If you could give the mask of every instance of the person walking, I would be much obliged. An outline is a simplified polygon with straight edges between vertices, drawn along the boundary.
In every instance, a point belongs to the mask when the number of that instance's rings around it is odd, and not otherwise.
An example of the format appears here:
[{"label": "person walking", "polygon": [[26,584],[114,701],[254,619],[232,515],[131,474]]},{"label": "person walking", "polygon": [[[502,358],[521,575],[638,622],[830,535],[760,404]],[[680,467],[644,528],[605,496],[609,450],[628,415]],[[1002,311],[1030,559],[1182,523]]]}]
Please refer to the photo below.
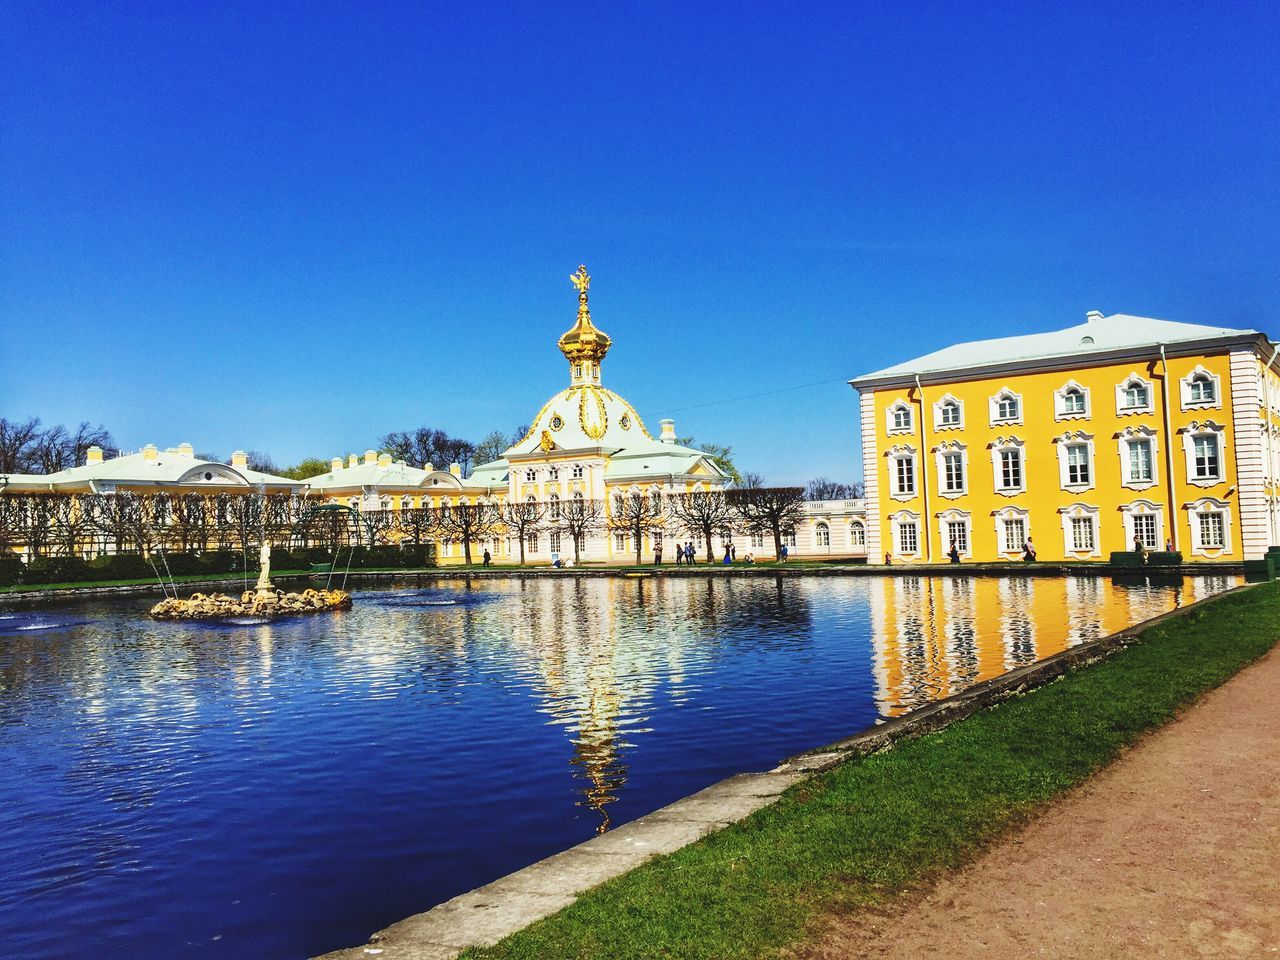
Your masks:
[{"label": "person walking", "polygon": [[729,544],[724,544],[724,554],[723,565],[730,565],[732,561],[732,552]]},{"label": "person walking", "polygon": [[961,561],[961,554],[955,541],[952,541],[948,552],[948,556],[952,564],[959,564]]},{"label": "person walking", "polygon": [[486,568],[490,566],[491,560],[491,555],[489,550],[485,549],[483,553],[483,566]]},{"label": "person walking", "polygon": [[660,566],[662,562],[662,552],[663,554],[662,539],[656,536],[654,546],[654,566]]},{"label": "person walking", "polygon": [[1029,535],[1024,542],[1023,549],[1023,558],[1024,562],[1034,562],[1036,559],[1036,551],[1032,540]]},{"label": "person walking", "polygon": [[787,561],[789,553],[787,545],[784,543],[781,547],[780,562],[784,563]]},{"label": "person walking", "polygon": [[686,563],[692,566],[695,562],[695,550],[692,541],[686,542],[685,553]]}]

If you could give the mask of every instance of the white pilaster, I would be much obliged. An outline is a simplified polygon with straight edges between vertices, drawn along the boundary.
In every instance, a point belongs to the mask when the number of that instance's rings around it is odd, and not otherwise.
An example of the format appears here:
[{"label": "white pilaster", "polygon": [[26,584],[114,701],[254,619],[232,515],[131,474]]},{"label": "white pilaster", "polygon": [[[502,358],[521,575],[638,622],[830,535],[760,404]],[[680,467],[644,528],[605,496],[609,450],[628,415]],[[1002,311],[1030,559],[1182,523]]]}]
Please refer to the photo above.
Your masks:
[{"label": "white pilaster", "polygon": [[882,504],[880,499],[876,426],[874,412],[874,392],[866,391],[860,395],[861,429],[861,439],[864,474],[864,493],[866,505],[866,548],[869,562],[880,563],[883,554],[881,535]]},{"label": "white pilaster", "polygon": [[1254,350],[1232,351],[1229,357],[1232,403],[1233,428],[1239,505],[1241,543],[1245,559],[1259,559],[1266,553],[1269,537],[1268,506],[1265,487],[1264,438],[1262,419],[1262,399],[1260,362]]}]

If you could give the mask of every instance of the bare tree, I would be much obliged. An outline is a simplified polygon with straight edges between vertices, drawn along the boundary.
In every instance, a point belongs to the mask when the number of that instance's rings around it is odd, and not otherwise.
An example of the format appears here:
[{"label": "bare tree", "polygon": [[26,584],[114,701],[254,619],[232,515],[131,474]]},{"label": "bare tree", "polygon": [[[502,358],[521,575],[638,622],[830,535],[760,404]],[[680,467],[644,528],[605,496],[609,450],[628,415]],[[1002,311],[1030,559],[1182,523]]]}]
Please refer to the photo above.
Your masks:
[{"label": "bare tree", "polygon": [[637,490],[624,494],[615,494],[609,520],[609,527],[616,533],[624,533],[633,540],[635,547],[636,566],[642,562],[643,543],[645,535],[661,529],[664,514],[661,493],[655,489],[647,495]]},{"label": "bare tree", "polygon": [[760,474],[753,472],[749,472],[743,475],[742,483],[738,485],[741,489],[755,489],[765,486],[763,478]]},{"label": "bare tree", "polygon": [[94,533],[93,520],[78,497],[66,495],[55,495],[44,498],[53,501],[51,519],[52,523],[51,538],[55,552],[63,556],[79,556]]},{"label": "bare tree", "polygon": [[426,427],[421,427],[412,432],[392,432],[379,439],[379,448],[397,460],[403,460],[413,466],[423,468],[430,464],[438,468],[447,466],[453,462],[459,462],[464,476],[469,476],[475,458],[476,446],[468,441],[450,436],[443,430]]},{"label": "bare tree", "polygon": [[560,505],[558,526],[571,537],[573,545],[575,566],[580,562],[580,550],[587,537],[594,534],[601,528],[604,518],[604,509],[601,501],[585,499],[581,493],[576,493],[569,499]]},{"label": "bare tree", "polygon": [[461,503],[450,505],[443,505],[437,510],[438,528],[445,539],[463,543],[465,564],[472,565],[471,546],[473,542],[492,537],[499,526],[499,517],[497,507],[485,500],[472,503]]},{"label": "bare tree", "polygon": [[39,418],[30,418],[21,422],[0,418],[0,473],[26,473],[33,472],[35,453],[41,434]]},{"label": "bare tree", "polygon": [[399,511],[397,518],[397,528],[403,534],[404,538],[416,546],[422,545],[430,542],[435,531],[435,514],[430,508],[406,508]]},{"label": "bare tree", "polygon": [[782,554],[782,535],[791,531],[804,519],[804,489],[800,487],[754,487],[729,491],[729,501],[748,529],[756,533],[770,532],[773,536],[776,556],[780,558]]},{"label": "bare tree", "polygon": [[840,500],[852,498],[853,494],[853,485],[830,480],[823,475],[808,482],[805,488],[805,496],[807,500],[814,501]]},{"label": "bare tree", "polygon": [[714,562],[712,540],[713,534],[735,526],[738,516],[725,492],[715,490],[674,495],[668,498],[668,510],[673,520],[692,536],[705,539],[708,562]]},{"label": "bare tree", "polygon": [[519,542],[519,562],[522,566],[525,562],[525,546],[528,535],[540,529],[543,520],[548,514],[548,506],[533,500],[527,500],[523,503],[515,502],[505,502],[501,508],[501,520],[509,535],[514,536]]}]

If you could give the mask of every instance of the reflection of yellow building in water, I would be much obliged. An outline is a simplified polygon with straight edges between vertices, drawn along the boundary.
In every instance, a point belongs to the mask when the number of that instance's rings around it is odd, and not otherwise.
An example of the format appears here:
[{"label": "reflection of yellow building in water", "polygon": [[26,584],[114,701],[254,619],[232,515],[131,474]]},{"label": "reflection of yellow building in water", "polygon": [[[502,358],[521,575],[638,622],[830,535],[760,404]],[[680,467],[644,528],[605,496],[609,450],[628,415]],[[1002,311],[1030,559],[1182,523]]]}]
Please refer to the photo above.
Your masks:
[{"label": "reflection of yellow building in water", "polygon": [[1235,583],[1229,576],[1200,576],[1188,579],[1186,589],[1173,593],[1125,588],[1096,577],[951,577],[901,576],[870,579],[870,610],[877,706],[882,716],[893,717],[1078,644],[1106,636],[1179,605],[1200,600]]},{"label": "reflection of yellow building in water", "polygon": [[944,562],[953,543],[963,559],[985,561],[1017,559],[1030,539],[1041,560],[1107,560],[1111,552],[1131,549],[1136,537],[1149,549],[1178,549],[1190,561],[1255,559],[1280,540],[1280,369],[1276,345],[1257,332],[1091,312],[1083,324],[1048,333],[959,344],[850,381],[861,394],[861,425],[867,505],[867,551],[874,558],[887,553],[896,562]]}]

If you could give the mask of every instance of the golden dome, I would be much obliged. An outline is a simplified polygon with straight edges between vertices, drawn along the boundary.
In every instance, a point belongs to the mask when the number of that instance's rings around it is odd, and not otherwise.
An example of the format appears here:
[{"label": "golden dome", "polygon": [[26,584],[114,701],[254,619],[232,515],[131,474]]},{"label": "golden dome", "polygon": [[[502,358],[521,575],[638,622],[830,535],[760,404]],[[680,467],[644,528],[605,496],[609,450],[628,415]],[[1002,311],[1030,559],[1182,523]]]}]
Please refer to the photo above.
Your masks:
[{"label": "golden dome", "polygon": [[585,265],[580,265],[577,272],[569,277],[579,292],[579,305],[577,319],[573,327],[559,338],[558,346],[570,362],[588,361],[599,363],[604,357],[612,344],[609,336],[593,325],[588,304],[588,291],[591,279],[586,272]]}]

